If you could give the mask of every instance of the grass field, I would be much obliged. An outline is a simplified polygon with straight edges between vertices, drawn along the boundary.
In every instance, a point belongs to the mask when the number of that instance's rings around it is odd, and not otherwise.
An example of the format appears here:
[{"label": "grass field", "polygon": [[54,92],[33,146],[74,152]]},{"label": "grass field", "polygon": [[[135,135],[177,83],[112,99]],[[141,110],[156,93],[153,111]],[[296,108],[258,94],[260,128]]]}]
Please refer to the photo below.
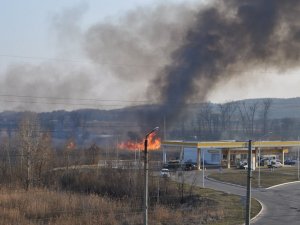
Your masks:
[{"label": "grass field", "polygon": [[[67,225],[80,225],[84,224],[89,225],[95,224],[112,225],[142,225],[143,212],[141,207],[133,208],[128,205],[126,200],[113,200],[109,198],[93,194],[85,194],[56,191],[51,191],[46,189],[36,188],[28,190],[13,190],[2,188],[0,192],[0,225],[25,225],[29,224],[34,225],[40,224]],[[240,197],[208,189],[197,188],[195,192],[201,196],[198,202],[192,201],[188,201],[179,208],[174,208],[161,205],[154,205],[149,211],[149,225],[165,225],[172,224],[176,225],[191,224],[230,225],[234,225],[241,224],[244,219],[244,210]],[[252,203],[252,208],[253,216],[259,212],[260,208],[259,203],[254,200]]]},{"label": "grass field", "polygon": [[[96,224],[103,225],[143,225],[143,191],[140,171],[108,169],[96,170],[85,170],[55,171],[48,175],[44,187],[31,187],[27,190],[13,183],[9,185],[0,185],[0,225],[51,225],[92,225]],[[198,224],[219,225],[237,225],[243,223],[245,213],[244,200],[239,196],[203,188],[174,181],[170,179],[160,179],[156,176],[149,176],[149,225],[194,225]],[[262,208],[256,200],[252,200],[252,216],[256,215]],[[159,202],[157,197],[159,192]]]},{"label": "grass field", "polygon": [[[266,188],[275,185],[283,183],[290,182],[298,180],[297,175],[297,167],[293,166],[290,167],[276,168],[272,170],[267,168],[261,168],[260,173],[260,186]],[[245,170],[233,169],[229,169],[227,170],[223,170],[223,172],[221,173],[213,173],[209,175],[209,177],[218,180],[230,183],[238,184],[239,185],[246,186],[247,176],[247,171]],[[259,172],[257,167],[256,170],[252,172],[252,187],[258,187],[259,185]]]},{"label": "grass field", "polygon": [[[241,197],[236,195],[228,194],[223,192],[217,191],[210,189],[199,189],[200,195],[204,197],[210,197],[208,198],[214,199],[219,202],[220,205],[222,205],[224,217],[222,220],[211,223],[214,225],[234,225],[243,224],[244,220],[245,213],[245,209],[243,205],[243,201]],[[259,213],[261,209],[261,205],[260,204],[257,200],[253,199],[251,199],[251,217],[253,217]]]}]

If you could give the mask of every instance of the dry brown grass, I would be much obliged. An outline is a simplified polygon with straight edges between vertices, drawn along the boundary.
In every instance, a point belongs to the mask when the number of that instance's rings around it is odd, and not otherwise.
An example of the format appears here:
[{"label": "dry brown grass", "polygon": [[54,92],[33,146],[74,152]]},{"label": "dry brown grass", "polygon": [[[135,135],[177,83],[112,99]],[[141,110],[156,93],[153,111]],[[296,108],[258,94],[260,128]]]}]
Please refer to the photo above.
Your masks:
[{"label": "dry brown grass", "polygon": [[[143,225],[143,180],[139,171],[104,169],[100,171],[88,170],[74,170],[67,172],[63,171],[50,174],[45,178],[47,189],[43,188],[31,188],[27,191],[21,188],[5,188],[0,186],[0,224],[10,225],[20,224],[25,225],[29,224],[34,225],[40,224],[47,225],[89,225],[93,224],[108,225]],[[223,225],[233,225],[243,220],[243,213],[241,199],[236,196],[229,195],[211,190],[194,187],[192,188],[188,185],[183,185],[183,192],[177,182],[167,179],[160,179],[158,193],[158,177],[150,176],[149,183],[149,225],[194,225],[198,224]],[[159,192],[159,205],[157,196]]]},{"label": "dry brown grass", "polygon": [[[41,189],[32,189],[28,191],[22,190],[11,191],[3,189],[0,193],[0,224],[20,224],[24,225],[29,224],[58,224],[62,225],[77,224],[101,224],[109,225],[120,224],[119,221],[123,214],[133,214],[132,210],[126,206],[126,203],[121,201],[112,201],[103,197],[91,194],[89,195],[74,194],[63,192],[58,192]],[[129,218],[134,221],[135,216]],[[137,215],[141,213],[138,211]]]},{"label": "dry brown grass", "polygon": [[[127,225],[142,224],[143,218],[142,208],[130,208],[126,200],[112,200],[108,198],[92,194],[89,195],[76,193],[60,192],[37,188],[26,191],[24,190],[17,190],[1,189],[0,194],[0,224],[11,225],[33,225],[37,224],[66,225],[90,225],[94,224],[107,225]],[[149,210],[149,224],[154,225],[166,225],[171,224],[175,225],[192,224],[199,224],[200,221],[205,222],[212,222],[224,218],[224,213],[221,207],[208,207],[205,203],[201,205],[199,199],[199,204],[191,201],[184,204],[180,208],[167,207],[169,206],[156,205]]]},{"label": "dry brown grass", "polygon": [[[126,201],[120,200],[113,200],[93,194],[85,195],[83,194],[51,191],[43,189],[15,190],[2,189],[0,193],[0,224],[7,225],[11,224],[16,225],[27,224],[80,225],[98,224],[109,225],[125,225],[142,224],[143,218],[143,214],[141,209],[134,209],[129,207]],[[155,205],[149,212],[149,224],[162,225],[172,224],[176,225],[189,224],[194,224],[198,221],[205,221],[209,218],[222,218],[222,211],[221,213],[211,208],[207,209],[203,207],[192,207],[187,204],[175,209],[167,206]],[[199,209],[201,212],[199,215]]]}]

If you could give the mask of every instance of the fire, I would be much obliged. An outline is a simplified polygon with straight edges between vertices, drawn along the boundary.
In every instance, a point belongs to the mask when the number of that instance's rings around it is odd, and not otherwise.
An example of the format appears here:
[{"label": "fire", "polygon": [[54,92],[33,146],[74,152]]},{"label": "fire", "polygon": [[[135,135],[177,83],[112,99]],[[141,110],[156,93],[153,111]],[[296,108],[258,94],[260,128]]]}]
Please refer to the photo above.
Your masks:
[{"label": "fire", "polygon": [[[126,141],[128,142],[124,142],[118,145],[118,148],[122,149],[131,150],[143,150],[144,148],[144,141],[138,142],[130,141]],[[149,135],[148,140],[148,150],[157,150],[160,148],[161,144],[161,140],[159,137],[155,137],[156,135],[157,134],[153,133]]]},{"label": "fire", "polygon": [[67,144],[66,148],[67,146],[67,149],[73,149],[77,146],[76,145],[73,141],[71,141]]}]

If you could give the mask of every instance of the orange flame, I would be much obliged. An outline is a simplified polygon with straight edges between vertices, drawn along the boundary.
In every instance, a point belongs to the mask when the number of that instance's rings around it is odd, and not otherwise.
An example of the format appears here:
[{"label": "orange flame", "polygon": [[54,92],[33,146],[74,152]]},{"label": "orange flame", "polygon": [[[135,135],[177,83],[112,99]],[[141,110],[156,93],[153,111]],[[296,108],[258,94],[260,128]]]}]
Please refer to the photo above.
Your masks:
[{"label": "orange flame", "polygon": [[[143,150],[144,148],[144,141],[139,142],[127,141],[128,142],[124,142],[118,145],[118,148],[122,149],[131,150]],[[148,138],[148,142],[147,149],[150,150],[157,150],[160,148],[161,144],[161,140],[159,137],[155,137],[156,134],[155,133],[151,133]]]},{"label": "orange flame", "polygon": [[70,141],[67,145],[67,149],[74,149],[76,146],[76,144],[72,141]]}]

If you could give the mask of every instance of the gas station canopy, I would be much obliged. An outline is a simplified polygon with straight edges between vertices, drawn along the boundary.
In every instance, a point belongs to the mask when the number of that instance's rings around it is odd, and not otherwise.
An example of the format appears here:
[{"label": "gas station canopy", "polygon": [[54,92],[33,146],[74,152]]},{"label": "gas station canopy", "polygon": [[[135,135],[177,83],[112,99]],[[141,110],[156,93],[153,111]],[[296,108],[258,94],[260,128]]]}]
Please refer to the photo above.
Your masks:
[{"label": "gas station canopy", "polygon": [[[208,148],[222,148],[226,149],[237,148],[247,148],[248,146],[248,141],[219,141],[201,142],[197,142],[169,140],[166,140],[162,142],[162,146],[176,146],[187,147]],[[252,141],[252,147],[255,148],[282,148],[295,147],[300,146],[300,141]]]}]

